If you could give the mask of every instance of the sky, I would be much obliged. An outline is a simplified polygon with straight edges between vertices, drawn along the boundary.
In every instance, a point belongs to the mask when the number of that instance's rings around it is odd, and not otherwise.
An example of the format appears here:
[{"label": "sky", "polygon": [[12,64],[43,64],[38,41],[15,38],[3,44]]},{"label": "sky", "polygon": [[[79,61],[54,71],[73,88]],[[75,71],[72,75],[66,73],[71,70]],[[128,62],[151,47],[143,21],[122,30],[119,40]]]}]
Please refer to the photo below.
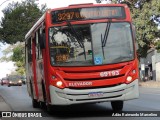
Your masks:
[{"label": "sky", "polygon": [[[0,62],[0,69],[1,67],[0,72],[0,79],[7,76],[5,75],[8,74],[15,70],[16,67],[15,67],[13,62],[11,61],[9,62]],[[3,55],[2,51],[8,47],[10,45],[5,45],[1,43],[0,44],[0,59]]]},{"label": "sky", "polygon": [[[95,0],[36,0],[36,2],[39,6],[40,7],[41,5],[46,3],[47,7],[48,8],[52,8],[65,7],[71,4],[87,3],[96,3]],[[11,72],[15,70],[16,67],[15,67],[13,62],[9,61],[11,62],[0,62],[0,68],[1,66],[0,73],[0,79],[6,76],[6,74],[10,74]],[[8,4],[14,2],[12,1],[17,2],[17,1],[20,2],[23,0],[0,0],[0,22],[3,15],[2,11],[6,6],[7,8]],[[7,48],[8,45],[3,45],[1,42],[0,44],[0,57],[2,57],[3,56],[2,51],[6,48]]]}]

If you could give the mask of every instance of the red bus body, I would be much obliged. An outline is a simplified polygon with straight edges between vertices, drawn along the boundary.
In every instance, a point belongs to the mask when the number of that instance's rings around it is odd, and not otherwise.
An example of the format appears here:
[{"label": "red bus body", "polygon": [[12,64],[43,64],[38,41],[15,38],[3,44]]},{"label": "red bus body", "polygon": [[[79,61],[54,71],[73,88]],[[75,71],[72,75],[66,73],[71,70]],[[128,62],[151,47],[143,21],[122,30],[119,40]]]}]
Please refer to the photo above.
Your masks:
[{"label": "red bus body", "polygon": [[[80,5],[72,5],[64,8],[60,8],[49,10],[41,17],[25,36],[26,42],[26,68],[27,86],[29,94],[33,101],[33,107],[37,107],[40,103],[44,103],[47,105],[66,105],[88,103],[104,102],[108,101],[112,102],[113,108],[116,109],[115,105],[122,105],[123,101],[134,99],[139,97],[138,84],[139,76],[138,61],[136,53],[134,29],[132,23],[129,9],[125,4],[82,4]],[[113,13],[106,13],[104,14],[112,18],[104,18],[103,15],[98,18],[100,13],[91,13],[96,14],[93,19],[87,13],[88,18],[81,15],[80,18],[75,11],[66,13],[62,10],[74,9],[81,8],[88,8],[93,7],[97,9],[97,7],[122,7],[124,10],[124,18],[114,18],[116,11],[110,11]],[[131,42],[124,42],[122,46],[120,42],[112,42],[112,38],[117,40],[116,34],[118,36],[126,33],[122,30],[129,30],[131,35],[124,35],[127,39],[131,39]],[[51,41],[58,41],[58,39],[62,39],[64,44],[57,42],[58,45],[51,46]],[[131,49],[129,54],[126,51],[126,57],[124,49]],[[88,42],[79,42],[84,38]],[[107,30],[109,40],[105,39],[105,34],[107,37]],[[65,39],[68,34],[68,44]],[[74,44],[78,44],[77,50],[76,48]],[[123,51],[120,56],[119,50]],[[77,39],[73,44],[71,41]],[[117,43],[117,47],[114,48],[115,43]],[[112,31],[114,36],[110,35]],[[79,35],[82,38],[78,40]],[[53,11],[61,11],[58,13]],[[100,28],[101,26],[105,26],[104,28]],[[125,56],[125,60],[121,58]],[[127,58],[128,54],[131,57]],[[53,18],[56,16],[57,14],[57,18]],[[92,61],[89,64],[88,61]],[[112,62],[114,61],[120,61],[118,62]],[[72,48],[68,46],[73,46]]]}]

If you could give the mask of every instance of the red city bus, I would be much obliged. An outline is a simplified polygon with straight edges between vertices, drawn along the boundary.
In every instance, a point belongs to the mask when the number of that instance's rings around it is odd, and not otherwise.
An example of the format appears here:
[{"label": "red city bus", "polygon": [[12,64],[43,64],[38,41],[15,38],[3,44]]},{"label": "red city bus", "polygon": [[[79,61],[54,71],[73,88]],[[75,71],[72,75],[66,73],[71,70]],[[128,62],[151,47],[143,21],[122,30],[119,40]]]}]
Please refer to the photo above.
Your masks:
[{"label": "red city bus", "polygon": [[48,112],[52,105],[67,105],[87,103],[110,102],[113,110],[122,110],[124,101],[134,99],[139,97],[138,83],[139,79],[138,61],[136,53],[136,42],[134,26],[133,26],[128,6],[124,4],[75,4],[67,7],[48,10],[34,25],[25,36],[26,42],[26,64],[27,86],[28,92],[32,99],[33,107],[47,106]]}]

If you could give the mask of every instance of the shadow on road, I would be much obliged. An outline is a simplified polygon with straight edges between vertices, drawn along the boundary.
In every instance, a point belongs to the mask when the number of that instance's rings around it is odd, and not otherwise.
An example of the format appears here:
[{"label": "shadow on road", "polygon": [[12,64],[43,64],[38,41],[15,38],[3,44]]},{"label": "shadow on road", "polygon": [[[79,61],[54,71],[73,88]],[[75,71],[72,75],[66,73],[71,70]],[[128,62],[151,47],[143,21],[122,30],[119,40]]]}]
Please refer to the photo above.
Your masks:
[{"label": "shadow on road", "polygon": [[84,117],[97,117],[102,116],[100,117],[105,116],[112,116],[113,111],[112,110],[112,109],[106,106],[101,105],[97,104],[80,104],[82,105],[78,105],[64,106],[53,106],[52,111],[50,114],[52,117],[63,118],[67,119],[65,118]]}]

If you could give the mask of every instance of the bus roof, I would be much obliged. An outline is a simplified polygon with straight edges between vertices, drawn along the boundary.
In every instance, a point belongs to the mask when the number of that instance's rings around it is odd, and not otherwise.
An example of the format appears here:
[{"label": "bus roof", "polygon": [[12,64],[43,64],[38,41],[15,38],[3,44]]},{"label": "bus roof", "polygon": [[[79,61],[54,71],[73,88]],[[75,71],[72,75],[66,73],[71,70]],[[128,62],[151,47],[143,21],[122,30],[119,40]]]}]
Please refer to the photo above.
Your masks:
[{"label": "bus roof", "polygon": [[51,10],[60,10],[73,8],[86,7],[91,7],[104,6],[119,6],[128,7],[127,4],[96,4],[90,3],[87,3],[83,4],[72,4],[65,7],[55,8]]},{"label": "bus roof", "polygon": [[25,39],[27,39],[36,28],[43,22],[45,18],[46,12],[39,18],[39,19],[32,27],[25,36]]}]

